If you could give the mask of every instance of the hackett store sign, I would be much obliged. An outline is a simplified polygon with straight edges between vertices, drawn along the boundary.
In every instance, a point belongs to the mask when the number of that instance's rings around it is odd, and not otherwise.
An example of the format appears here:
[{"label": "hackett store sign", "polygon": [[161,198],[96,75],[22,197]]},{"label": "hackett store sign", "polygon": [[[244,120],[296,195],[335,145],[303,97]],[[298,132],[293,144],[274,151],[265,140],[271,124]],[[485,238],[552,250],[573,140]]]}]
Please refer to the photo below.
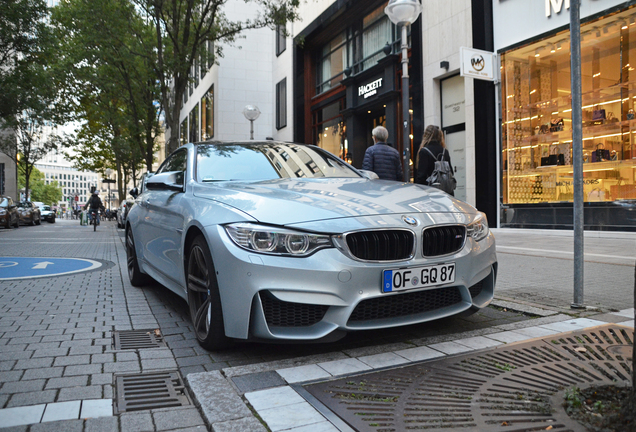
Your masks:
[{"label": "hackett store sign", "polygon": [[365,99],[374,95],[378,94],[378,89],[382,87],[383,77],[376,80],[365,85],[358,86],[358,96],[363,96]]}]

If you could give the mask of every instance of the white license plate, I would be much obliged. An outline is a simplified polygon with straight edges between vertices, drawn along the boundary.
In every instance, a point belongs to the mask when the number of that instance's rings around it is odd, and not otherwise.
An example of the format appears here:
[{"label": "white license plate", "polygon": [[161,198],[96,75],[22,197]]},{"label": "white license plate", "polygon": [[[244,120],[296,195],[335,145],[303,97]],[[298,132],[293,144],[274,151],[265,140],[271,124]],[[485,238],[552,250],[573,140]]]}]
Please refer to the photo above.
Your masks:
[{"label": "white license plate", "polygon": [[388,292],[433,286],[455,282],[455,263],[447,263],[442,264],[402,269],[383,270],[383,292]]}]

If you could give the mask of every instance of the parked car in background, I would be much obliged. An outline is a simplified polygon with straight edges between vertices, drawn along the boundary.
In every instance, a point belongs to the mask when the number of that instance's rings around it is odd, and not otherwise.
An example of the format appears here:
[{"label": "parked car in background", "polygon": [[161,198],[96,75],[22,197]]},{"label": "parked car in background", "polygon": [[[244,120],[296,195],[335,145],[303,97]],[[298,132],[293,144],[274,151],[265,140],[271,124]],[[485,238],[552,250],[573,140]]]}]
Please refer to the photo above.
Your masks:
[{"label": "parked car in background", "polygon": [[134,201],[130,200],[124,200],[121,204],[116,213],[117,221],[117,228],[125,228],[126,220],[128,213],[134,204]]},{"label": "parked car in background", "polygon": [[42,203],[33,203],[35,204],[39,204],[38,206],[40,210],[41,216],[41,220],[44,220],[50,223],[55,223],[56,219],[56,211],[52,210],[50,206]]},{"label": "parked car in background", "polygon": [[11,197],[5,196],[0,195],[0,225],[6,228],[10,228],[12,227],[19,228],[19,215],[17,207]]},{"label": "parked car in background", "polygon": [[20,201],[17,205],[20,218],[20,222],[26,225],[40,225],[41,221],[41,213],[39,208],[29,201]]},{"label": "parked car in background", "polygon": [[485,307],[493,300],[497,270],[495,243],[484,213],[436,188],[416,184],[372,179],[332,154],[316,146],[269,141],[228,143],[212,141],[185,145],[173,152],[146,182],[146,186],[126,218],[126,244],[128,274],[133,286],[142,286],[151,277],[187,300],[197,340],[206,349],[221,349],[234,339],[305,341],[332,341],[351,331],[398,327],[474,312]]}]

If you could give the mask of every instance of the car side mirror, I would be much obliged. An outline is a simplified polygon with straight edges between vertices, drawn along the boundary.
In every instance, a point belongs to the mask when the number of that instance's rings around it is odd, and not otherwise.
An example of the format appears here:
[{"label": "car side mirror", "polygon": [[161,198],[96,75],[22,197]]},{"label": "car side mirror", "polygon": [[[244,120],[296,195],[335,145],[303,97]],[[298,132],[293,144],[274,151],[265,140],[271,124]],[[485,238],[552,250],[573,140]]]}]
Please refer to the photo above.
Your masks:
[{"label": "car side mirror", "polygon": [[169,190],[179,192],[183,192],[184,188],[183,186],[184,172],[182,171],[175,171],[171,172],[167,172],[156,174],[148,179],[146,183],[146,188],[150,190]]},{"label": "car side mirror", "polygon": [[358,170],[362,175],[363,177],[370,180],[374,180],[379,179],[379,177],[375,172],[367,170],[360,169]]},{"label": "car side mirror", "polygon": [[139,194],[138,189],[137,187],[133,187],[129,192],[132,197],[136,199]]}]

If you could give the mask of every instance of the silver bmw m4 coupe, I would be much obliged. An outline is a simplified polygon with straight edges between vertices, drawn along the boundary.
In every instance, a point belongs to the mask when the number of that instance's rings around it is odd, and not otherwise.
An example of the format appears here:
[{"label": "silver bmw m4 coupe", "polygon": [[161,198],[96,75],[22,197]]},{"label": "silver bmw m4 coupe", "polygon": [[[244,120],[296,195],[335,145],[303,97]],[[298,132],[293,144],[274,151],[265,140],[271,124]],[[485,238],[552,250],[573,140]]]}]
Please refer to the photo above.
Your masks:
[{"label": "silver bmw m4 coupe", "polygon": [[126,242],[128,273],[133,286],[145,285],[150,277],[187,300],[199,343],[208,350],[221,349],[234,339],[305,341],[331,341],[351,331],[379,329],[425,322],[462,313],[468,314],[488,305],[493,298],[497,269],[495,242],[484,214],[438,189],[407,183],[374,179],[372,173],[360,171],[319,147],[270,141],[228,142],[210,141],[182,146],[168,157],[153,176],[149,177],[126,220]]}]

